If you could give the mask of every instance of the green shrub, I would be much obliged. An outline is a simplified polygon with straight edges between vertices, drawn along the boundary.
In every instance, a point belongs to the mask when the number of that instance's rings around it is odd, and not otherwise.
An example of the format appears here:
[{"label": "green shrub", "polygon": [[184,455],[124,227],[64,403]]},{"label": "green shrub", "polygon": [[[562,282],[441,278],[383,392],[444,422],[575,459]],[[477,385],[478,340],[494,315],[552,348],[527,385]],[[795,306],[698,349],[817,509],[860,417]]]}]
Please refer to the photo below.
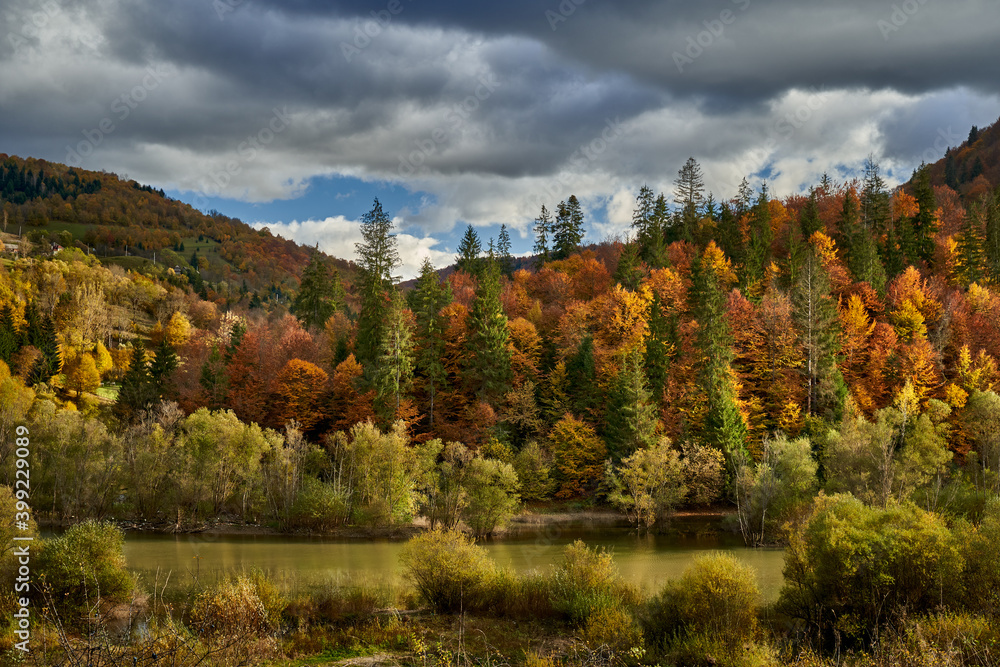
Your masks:
[{"label": "green shrub", "polygon": [[61,536],[43,541],[37,561],[37,572],[41,583],[51,601],[52,607],[64,623],[74,627],[97,612],[105,605],[129,601],[135,595],[136,579],[127,570],[123,551],[124,535],[120,529],[108,522],[87,521],[72,527]]},{"label": "green shrub", "polygon": [[316,624],[323,625],[349,625],[369,619],[377,611],[391,605],[393,600],[392,589],[388,586],[362,580],[362,581],[342,583],[328,582],[310,586],[294,595],[285,612],[286,617],[297,622],[299,627],[305,627]]},{"label": "green shrub", "polygon": [[483,548],[475,545],[468,537],[457,531],[434,530],[411,539],[404,547],[400,556],[406,574],[422,599],[437,611],[446,613],[480,608],[488,596],[490,584],[495,572],[495,567]]},{"label": "green shrub", "polygon": [[643,637],[642,632],[632,614],[625,610],[617,607],[597,609],[588,617],[583,629],[582,638],[592,649],[605,645],[617,653],[627,652],[633,649],[640,649],[643,645]]},{"label": "green shrub", "polygon": [[294,525],[319,531],[326,531],[344,523],[347,519],[348,511],[346,499],[343,494],[337,492],[332,485],[326,484],[312,477],[306,477],[303,481],[302,488],[295,500],[292,509],[292,521]]},{"label": "green shrub", "polygon": [[647,636],[656,647],[666,650],[676,639],[694,635],[712,637],[713,641],[734,649],[752,640],[757,630],[757,609],[760,602],[760,595],[753,569],[743,564],[734,555],[713,553],[700,556],[689,566],[678,580],[668,583],[660,593],[647,604],[643,618],[643,625]]},{"label": "green shrub", "polygon": [[779,660],[773,648],[767,644],[751,642],[735,646],[725,638],[708,632],[699,632],[679,637],[665,657],[669,664],[682,665],[694,667],[774,667],[785,664]]},{"label": "green shrub", "polygon": [[800,619],[829,639],[837,632],[846,637],[857,639],[876,634],[881,626],[899,619],[903,613],[914,614],[926,613],[952,601],[954,584],[962,580],[962,558],[951,532],[941,517],[910,504],[891,505],[885,509],[868,507],[851,495],[820,496],[815,500],[810,518],[791,534],[785,557],[785,582],[780,595],[779,608],[794,618]]},{"label": "green shrub", "polygon": [[638,605],[639,595],[637,589],[622,580],[613,562],[611,554],[602,548],[590,548],[579,539],[565,549],[564,558],[552,578],[552,607],[574,623],[584,623],[591,614],[600,609],[623,608]]},{"label": "green shrub", "polygon": [[1000,499],[995,499],[986,504],[981,521],[977,527],[961,521],[955,528],[956,542],[961,545],[962,556],[965,562],[962,591],[963,605],[968,611],[995,617],[1000,616],[1000,558],[997,553],[1000,549]]},{"label": "green shrub", "polygon": [[499,617],[533,620],[558,616],[552,605],[552,577],[534,571],[522,574],[509,569],[501,569],[496,571],[489,584],[484,610]]}]

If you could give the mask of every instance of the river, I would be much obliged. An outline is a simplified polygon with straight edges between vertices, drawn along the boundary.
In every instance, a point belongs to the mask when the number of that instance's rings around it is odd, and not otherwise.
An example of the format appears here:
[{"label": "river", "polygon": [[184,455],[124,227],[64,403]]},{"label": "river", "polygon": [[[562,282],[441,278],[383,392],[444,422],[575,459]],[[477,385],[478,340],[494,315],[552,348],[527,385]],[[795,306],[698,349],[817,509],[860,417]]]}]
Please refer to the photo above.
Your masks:
[{"label": "river", "polygon": [[[300,578],[359,577],[399,584],[402,573],[398,557],[404,542],[384,540],[346,540],[276,536],[215,536],[199,534],[174,536],[131,533],[126,536],[125,553],[129,567],[141,575],[147,587],[157,580],[162,584],[168,571],[174,584],[197,578],[203,582],[216,580],[227,572],[244,568],[259,568],[276,577],[292,575]],[[524,526],[501,540],[485,542],[483,546],[498,564],[521,571],[544,570],[559,562],[564,547],[577,539],[611,550],[622,575],[648,593],[659,590],[667,580],[678,577],[697,555],[714,550],[730,552],[755,569],[764,599],[775,600],[782,583],[783,550],[777,549],[748,549],[739,537],[699,524],[691,524],[664,534],[640,536],[624,527],[581,525]]]}]

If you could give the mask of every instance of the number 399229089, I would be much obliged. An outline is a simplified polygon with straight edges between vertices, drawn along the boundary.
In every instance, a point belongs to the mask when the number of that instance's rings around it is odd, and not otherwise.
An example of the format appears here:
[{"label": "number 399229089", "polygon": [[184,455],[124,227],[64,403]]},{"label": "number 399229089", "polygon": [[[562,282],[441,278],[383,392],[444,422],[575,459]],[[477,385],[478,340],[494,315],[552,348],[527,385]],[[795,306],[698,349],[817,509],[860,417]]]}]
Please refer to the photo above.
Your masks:
[{"label": "number 399229089", "polygon": [[30,496],[30,466],[28,458],[30,452],[29,429],[24,426],[18,426],[16,430],[15,473],[15,480],[14,495],[16,499],[16,511],[15,522],[29,521],[29,509],[28,500]]}]

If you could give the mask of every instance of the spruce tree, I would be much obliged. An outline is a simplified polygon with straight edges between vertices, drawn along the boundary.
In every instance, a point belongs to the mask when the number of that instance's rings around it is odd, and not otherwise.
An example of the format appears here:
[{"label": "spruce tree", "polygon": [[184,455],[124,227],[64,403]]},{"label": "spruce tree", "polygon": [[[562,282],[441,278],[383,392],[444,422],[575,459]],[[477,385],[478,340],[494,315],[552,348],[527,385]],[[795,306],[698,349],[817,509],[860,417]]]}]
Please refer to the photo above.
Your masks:
[{"label": "spruce tree", "polygon": [[501,271],[505,276],[511,276],[513,272],[514,262],[511,252],[511,240],[505,224],[502,224],[497,240],[496,257],[498,263]]},{"label": "spruce tree", "polygon": [[566,202],[561,202],[558,207],[555,223],[553,259],[564,259],[577,252],[584,235],[583,225],[584,218],[581,206],[575,195],[571,195]]},{"label": "spruce tree", "polygon": [[212,410],[221,409],[224,405],[229,390],[227,369],[224,356],[217,345],[213,345],[211,353],[201,368],[199,379],[199,383],[203,390],[203,395],[206,407]]},{"label": "spruce tree", "polygon": [[1000,192],[994,197],[984,198],[985,218],[984,257],[986,275],[994,285],[1000,284]]},{"label": "spruce tree", "polygon": [[0,310],[0,360],[9,365],[13,356],[21,348],[21,337],[15,327],[12,309],[8,304],[4,304]]},{"label": "spruce tree", "polygon": [[656,443],[657,431],[659,426],[656,407],[646,383],[642,355],[636,350],[632,350],[624,356],[622,367],[616,377],[609,396],[604,433],[610,456],[617,462],[629,456],[637,450],[651,447]]},{"label": "spruce tree", "polygon": [[357,360],[365,369],[366,378],[372,378],[383,341],[384,323],[383,318],[388,305],[389,293],[398,279],[393,272],[401,264],[392,221],[384,212],[379,200],[375,198],[372,210],[363,216],[361,226],[363,242],[356,244],[360,277],[361,308],[358,320],[358,330],[355,347]]},{"label": "spruce tree", "polygon": [[458,255],[456,258],[456,269],[475,276],[479,274],[483,260],[481,256],[482,252],[482,247],[478,234],[470,224],[467,228],[458,246]]},{"label": "spruce tree", "polygon": [[293,303],[292,310],[304,327],[321,328],[331,316],[343,307],[344,299],[344,291],[340,281],[339,273],[336,269],[330,270],[320,256],[320,252],[316,248],[303,272],[299,291]]},{"label": "spruce tree", "polygon": [[435,404],[438,391],[445,385],[447,375],[443,360],[446,346],[445,331],[446,324],[440,311],[453,301],[449,283],[442,281],[428,259],[425,259],[414,290],[411,294],[411,308],[414,313],[416,324],[414,340],[416,350],[415,369],[417,381],[427,396],[428,426],[433,429],[434,422]]},{"label": "spruce tree", "polygon": [[675,185],[674,201],[680,211],[680,240],[693,241],[695,229],[698,221],[698,212],[704,200],[704,180],[700,166],[693,157],[689,157],[684,166],[679,170]]},{"label": "spruce tree", "polygon": [[617,284],[631,291],[635,291],[639,289],[643,276],[643,272],[640,265],[638,245],[636,242],[630,242],[623,245],[616,269],[613,278]]},{"label": "spruce tree", "polygon": [[150,378],[157,397],[165,395],[169,387],[170,377],[179,364],[179,360],[175,351],[164,335],[154,351],[155,356],[149,367]]},{"label": "spruce tree", "polygon": [[692,263],[692,306],[698,325],[696,342],[700,360],[699,379],[707,399],[707,409],[701,435],[705,441],[721,450],[730,461],[739,452],[745,450],[746,424],[738,407],[731,366],[734,359],[733,340],[726,317],[726,296],[718,282],[718,278],[712,267],[704,265],[700,256]]},{"label": "spruce tree", "polygon": [[378,358],[375,368],[373,384],[376,392],[375,409],[380,416],[384,425],[389,426],[398,414],[403,397],[410,389],[413,379],[413,348],[412,335],[406,315],[403,298],[394,288],[390,293],[388,308],[384,318],[384,329]]},{"label": "spruce tree", "polygon": [[550,249],[549,244],[554,232],[554,224],[551,215],[543,203],[539,217],[535,219],[534,231],[535,235],[535,242],[533,250],[543,264],[550,259]]},{"label": "spruce tree", "polygon": [[792,295],[793,317],[797,325],[800,341],[806,356],[802,372],[805,377],[807,392],[806,410],[808,415],[820,415],[832,421],[840,417],[845,392],[844,384],[836,362],[838,347],[839,321],[836,306],[831,296],[829,279],[815,251],[809,248],[798,282]]},{"label": "spruce tree", "polygon": [[771,222],[771,213],[767,187],[765,183],[757,200],[751,210],[750,237],[747,247],[742,279],[742,285],[744,289],[751,298],[759,298],[763,292],[763,282],[766,270],[771,261],[771,246],[773,239],[773,232]]},{"label": "spruce tree", "polygon": [[31,371],[30,379],[32,383],[49,382],[53,376],[57,375],[61,369],[61,359],[55,325],[51,317],[46,315],[41,321],[38,327],[29,329],[29,342],[42,352]]},{"label": "spruce tree", "polygon": [[799,216],[799,224],[803,239],[809,240],[815,232],[822,230],[823,226],[819,213],[816,190],[812,189],[809,197]]},{"label": "spruce tree", "polygon": [[957,250],[959,269],[959,277],[963,286],[968,287],[971,283],[982,281],[983,273],[984,260],[983,241],[979,227],[979,220],[982,215],[982,209],[979,203],[973,203],[966,212],[963,227],[957,239]]},{"label": "spruce tree", "polygon": [[930,182],[930,174],[928,165],[922,165],[916,175],[914,193],[918,206],[918,211],[911,223],[914,251],[917,258],[927,262],[932,260],[934,252],[934,237],[937,231],[937,207],[935,195]]},{"label": "spruce tree", "polygon": [[865,171],[861,199],[862,226],[871,232],[877,237],[884,232],[890,218],[889,203],[889,194],[880,173],[880,166],[870,154],[865,163]]},{"label": "spruce tree", "polygon": [[671,319],[664,309],[658,292],[654,291],[652,300],[649,307],[648,323],[649,333],[646,338],[644,359],[646,375],[652,395],[656,402],[662,406],[664,400],[667,381],[674,352],[673,337],[673,328]]},{"label": "spruce tree", "polygon": [[482,400],[496,407],[512,386],[511,352],[508,348],[509,331],[507,318],[500,302],[501,284],[499,272],[493,265],[486,267],[480,279],[469,317],[470,332],[467,347],[466,381],[472,391]]},{"label": "spruce tree", "polygon": [[150,374],[144,348],[141,341],[137,341],[132,350],[128,369],[123,376],[115,407],[120,418],[131,420],[139,411],[147,409],[157,398],[157,392]]},{"label": "spruce tree", "polygon": [[596,367],[593,340],[588,333],[583,338],[575,354],[566,361],[566,386],[569,399],[569,405],[576,416],[587,419],[592,418],[598,407],[599,398],[598,393]]}]

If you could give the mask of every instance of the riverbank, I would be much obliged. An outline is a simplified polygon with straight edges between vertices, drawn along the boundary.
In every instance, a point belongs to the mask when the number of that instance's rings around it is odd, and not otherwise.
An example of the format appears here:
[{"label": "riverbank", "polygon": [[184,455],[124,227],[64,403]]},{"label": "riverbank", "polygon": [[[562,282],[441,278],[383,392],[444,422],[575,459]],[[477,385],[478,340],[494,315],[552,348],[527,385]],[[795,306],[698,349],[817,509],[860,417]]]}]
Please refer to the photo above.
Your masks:
[{"label": "riverbank", "polygon": [[[385,527],[369,526],[344,526],[325,531],[297,529],[288,531],[272,525],[242,523],[222,518],[212,521],[185,524],[169,521],[159,522],[107,519],[128,533],[176,535],[289,537],[316,537],[340,540],[407,540],[429,529],[431,524],[423,517],[419,517],[409,524]],[[557,504],[546,504],[526,508],[512,518],[508,527],[492,536],[493,541],[515,537],[527,530],[535,530],[553,527],[598,529],[602,527],[621,529],[631,525],[625,515],[609,509],[579,509]],[[656,527],[653,531],[672,531],[697,525],[710,530],[724,530],[725,518],[733,514],[732,508],[713,506],[713,507],[682,510],[675,513],[670,520]],[[40,517],[37,524],[43,529],[59,532],[76,524],[77,520],[57,520]]]}]

